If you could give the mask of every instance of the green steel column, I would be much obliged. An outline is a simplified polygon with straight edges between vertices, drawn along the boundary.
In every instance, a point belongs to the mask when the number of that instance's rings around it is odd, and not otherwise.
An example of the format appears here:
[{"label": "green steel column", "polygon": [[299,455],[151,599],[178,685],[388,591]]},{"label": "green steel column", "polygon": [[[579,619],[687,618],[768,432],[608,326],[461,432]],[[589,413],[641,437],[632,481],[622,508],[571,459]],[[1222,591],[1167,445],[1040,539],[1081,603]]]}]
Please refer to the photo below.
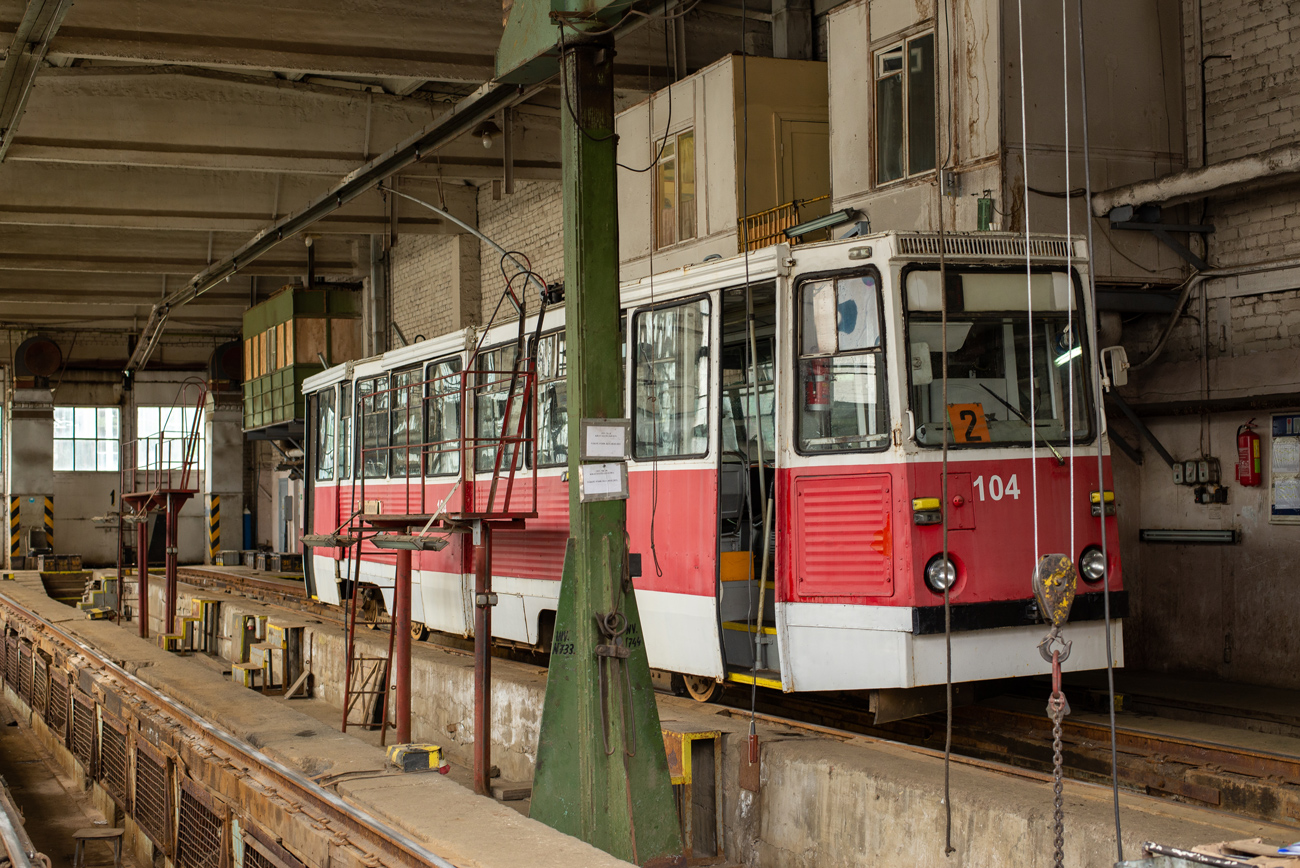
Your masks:
[{"label": "green steel column", "polygon": [[[626,505],[624,501],[578,502],[580,419],[623,417],[623,380],[620,363],[616,174],[615,159],[612,45],[605,41],[570,42],[560,64],[567,106],[561,109],[562,125],[571,528],[558,607],[533,790],[531,816],[614,855],[641,865],[686,865],[635,597],[626,570]],[[597,628],[597,615],[616,611],[627,617],[623,643],[630,653],[625,659],[601,658],[597,646],[611,643]]]}]

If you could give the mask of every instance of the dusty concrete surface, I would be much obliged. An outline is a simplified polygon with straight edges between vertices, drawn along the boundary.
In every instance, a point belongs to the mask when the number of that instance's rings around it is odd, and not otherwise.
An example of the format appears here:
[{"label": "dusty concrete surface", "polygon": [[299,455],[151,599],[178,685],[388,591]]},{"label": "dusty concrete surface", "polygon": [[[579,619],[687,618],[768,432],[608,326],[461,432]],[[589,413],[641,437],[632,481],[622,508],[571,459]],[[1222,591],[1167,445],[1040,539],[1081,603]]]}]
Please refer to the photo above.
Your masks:
[{"label": "dusty concrete surface", "polygon": [[529,819],[488,798],[478,796],[437,774],[406,776],[386,773],[383,752],[259,693],[242,688],[192,658],[172,655],[137,637],[132,630],[107,622],[85,620],[79,613],[46,597],[37,578],[20,573],[15,581],[0,585],[1,592],[90,644],[149,685],[201,715],[209,722],[308,775],[371,772],[384,775],[384,779],[338,786],[354,804],[421,840],[430,850],[464,868],[531,866],[562,868],[618,866],[627,864],[586,844]]},{"label": "dusty concrete surface", "polygon": [[[1051,856],[1052,785],[1045,776],[1008,767],[1002,771],[955,762],[952,768],[954,857],[944,856],[943,762],[931,752],[867,738],[840,739],[758,721],[762,752],[760,792],[750,792],[740,786],[740,768],[746,749],[748,718],[725,708],[670,696],[659,696],[660,719],[679,728],[723,732],[721,796],[725,822],[724,854],[728,861],[764,868],[882,865],[931,866],[1036,866]],[[472,661],[466,656],[417,642],[413,648],[413,737],[447,746],[454,762],[467,763],[472,749]],[[1295,830],[1124,791],[1121,801],[1126,855],[1137,853],[1141,841],[1152,840],[1181,845],[1256,836],[1282,844],[1294,840]],[[502,763],[504,777],[530,779],[546,675],[537,667],[497,659],[494,663],[494,762]],[[1074,781],[1066,781],[1066,863],[1078,866],[1109,866],[1116,860],[1109,788]],[[318,697],[335,706],[341,701],[343,642],[338,626],[229,594],[225,597],[226,623],[240,610],[307,625]],[[317,720],[320,736],[282,733],[270,742],[305,767],[328,760],[331,770],[368,767],[352,756],[338,756],[336,745],[356,742]],[[434,803],[409,806],[405,790],[380,779],[341,783],[339,789],[386,806],[403,806],[403,822],[461,822],[455,809],[443,815]],[[236,731],[250,727],[242,703],[233,708],[188,694],[192,707],[207,708]],[[192,670],[195,658],[167,658]],[[182,599],[205,592],[182,587]],[[364,641],[379,644],[380,634],[369,634]]]}]

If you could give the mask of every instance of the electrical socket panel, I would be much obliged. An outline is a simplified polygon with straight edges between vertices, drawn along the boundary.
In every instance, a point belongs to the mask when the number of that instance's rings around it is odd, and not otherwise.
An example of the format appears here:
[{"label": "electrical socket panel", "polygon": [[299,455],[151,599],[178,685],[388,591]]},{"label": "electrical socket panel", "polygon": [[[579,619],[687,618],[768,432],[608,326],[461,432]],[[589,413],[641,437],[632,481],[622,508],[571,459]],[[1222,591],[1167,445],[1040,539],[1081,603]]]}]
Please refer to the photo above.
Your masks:
[{"label": "electrical socket panel", "polygon": [[1175,462],[1172,467],[1174,485],[1180,485],[1184,484],[1184,466],[1182,462]]}]

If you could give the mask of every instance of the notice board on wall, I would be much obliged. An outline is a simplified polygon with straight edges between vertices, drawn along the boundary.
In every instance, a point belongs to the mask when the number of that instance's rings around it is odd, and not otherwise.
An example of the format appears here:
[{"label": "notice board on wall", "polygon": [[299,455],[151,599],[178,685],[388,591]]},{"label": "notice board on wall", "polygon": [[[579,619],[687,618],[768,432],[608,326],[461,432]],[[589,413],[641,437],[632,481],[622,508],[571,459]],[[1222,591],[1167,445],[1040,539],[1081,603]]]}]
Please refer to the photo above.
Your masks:
[{"label": "notice board on wall", "polygon": [[1270,522],[1281,524],[1300,524],[1300,413],[1290,414],[1274,414],[1271,418],[1271,440],[1269,452]]}]

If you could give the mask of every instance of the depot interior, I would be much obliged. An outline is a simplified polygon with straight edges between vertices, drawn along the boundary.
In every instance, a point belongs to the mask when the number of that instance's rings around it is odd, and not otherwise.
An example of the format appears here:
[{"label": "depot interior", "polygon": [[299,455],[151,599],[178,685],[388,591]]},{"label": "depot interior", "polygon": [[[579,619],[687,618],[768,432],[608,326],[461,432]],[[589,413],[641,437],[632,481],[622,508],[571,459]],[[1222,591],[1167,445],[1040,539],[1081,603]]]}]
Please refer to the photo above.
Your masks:
[{"label": "depot interior", "polygon": [[[1051,5],[982,0],[938,7],[898,0],[673,0],[618,39],[614,64],[619,163],[618,184],[618,256],[624,282],[780,243],[798,248],[852,232],[1069,233],[1090,243],[1099,337],[1111,382],[1103,397],[1126,595],[1124,670],[1212,685],[1300,690],[1294,611],[1300,606],[1293,561],[1300,516],[1300,221],[1296,192],[1295,16],[1274,10],[1243,23],[1229,5],[1193,0],[1088,3],[1088,152],[1084,152],[1078,54],[1062,54],[1079,23]],[[555,80],[520,92],[494,112],[325,209],[339,184],[383,155],[399,152],[492,77],[503,12],[495,2],[323,3],[309,12],[242,1],[196,5],[181,19],[159,0],[27,0],[0,10],[12,40],[0,85],[0,289],[3,485],[11,515],[10,570],[77,555],[84,570],[137,562],[135,531],[119,531],[128,471],[141,452],[180,456],[195,439],[194,492],[179,511],[176,540],[181,564],[293,565],[303,552],[307,404],[301,383],[324,369],[516,315],[496,310],[506,283],[499,249],[518,251],[560,293],[564,279],[561,114],[570,110]],[[745,356],[745,302],[739,295],[723,310],[724,355]],[[323,214],[250,257],[249,245],[316,207]],[[980,359],[956,337],[952,376],[975,378]],[[168,536],[157,514],[148,533],[151,562],[162,563]],[[771,287],[755,292],[756,318],[772,326]],[[903,435],[935,444],[942,435],[915,418]]]}]

